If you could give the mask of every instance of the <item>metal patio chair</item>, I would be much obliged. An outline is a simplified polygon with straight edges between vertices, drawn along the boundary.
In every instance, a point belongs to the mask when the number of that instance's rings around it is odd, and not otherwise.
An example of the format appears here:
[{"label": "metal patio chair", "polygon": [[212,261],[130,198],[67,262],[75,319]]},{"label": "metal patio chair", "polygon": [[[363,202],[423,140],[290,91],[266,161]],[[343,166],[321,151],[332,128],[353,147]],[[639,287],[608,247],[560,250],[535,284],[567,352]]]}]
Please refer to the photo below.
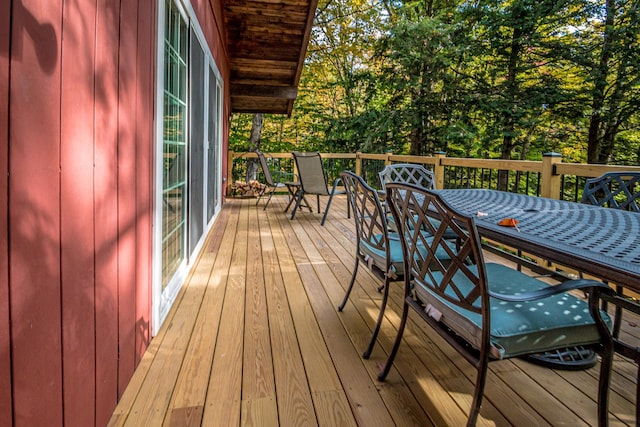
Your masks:
[{"label": "metal patio chair", "polygon": [[[598,177],[587,179],[583,191],[581,203],[630,211],[640,213],[640,172],[608,172]],[[622,315],[622,306],[616,305],[615,309],[614,332],[614,336],[618,337],[621,325]],[[623,287],[616,285],[616,290],[619,296],[624,296],[624,291]]]},{"label": "metal patio chair", "polygon": [[351,279],[342,302],[337,309],[343,312],[355,282],[359,264],[364,263],[384,283],[377,290],[384,291],[377,320],[368,346],[363,355],[364,358],[368,359],[373,349],[383,319],[388,297],[390,281],[402,280],[402,269],[403,265],[402,250],[397,234],[391,240],[386,221],[386,216],[376,190],[370,187],[360,176],[348,171],[340,173],[353,214],[356,230],[356,246],[355,263]]},{"label": "metal patio chair", "polygon": [[[640,172],[622,171],[624,172],[608,172],[598,177],[587,179],[584,188],[581,203],[630,211],[640,213]],[[615,285],[617,297],[611,300],[615,307],[613,334],[617,352],[634,361],[639,365],[636,376],[636,423],[640,423],[640,348],[619,339],[619,334],[622,324],[623,310],[627,310],[640,315],[640,304],[624,296],[623,286]]]},{"label": "metal patio chair", "polygon": [[295,180],[295,175],[292,173],[282,171],[278,169],[275,173],[275,178],[272,176],[266,156],[262,151],[255,150],[262,168],[266,186],[262,190],[258,195],[258,198],[256,202],[256,207],[261,199],[270,187],[269,195],[263,209],[265,210],[276,190],[282,188],[286,188],[285,181],[290,181]]},{"label": "metal patio chair", "polygon": [[[329,190],[326,173],[323,165],[321,156],[319,152],[302,152],[294,151],[292,154],[297,168],[299,183],[286,183],[293,197],[293,198],[285,210],[287,211],[291,203],[295,201],[291,216],[293,220],[297,210],[301,205],[306,195],[316,195],[318,213],[320,213],[320,196],[329,196],[321,222],[321,226],[325,223],[334,195],[339,194],[345,194],[344,190],[337,190],[337,187],[340,182],[340,178],[336,178],[333,183],[331,191]],[[350,218],[350,208],[348,204],[348,215]]]},{"label": "metal patio chair", "polygon": [[[529,354],[577,345],[591,346],[602,354],[598,392],[598,420],[600,427],[608,424],[608,394],[614,346],[610,330],[610,318],[600,308],[600,296],[610,296],[614,292],[605,284],[594,280],[578,279],[554,286],[501,264],[485,263],[474,218],[462,215],[450,209],[437,193],[409,184],[390,183],[386,186],[387,200],[400,231],[404,259],[405,295],[401,320],[394,345],[379,379],[385,380],[400,346],[410,307],[414,309],[420,317],[470,362],[477,370],[474,394],[467,425],[474,426],[480,410],[489,362]],[[457,234],[455,251],[443,236],[448,227]],[[574,289],[580,289],[589,291],[589,300],[586,302],[566,292]],[[438,251],[445,251],[451,259],[448,263],[441,262]],[[432,236],[431,242],[426,238],[422,228],[427,228]],[[437,226],[428,219],[436,215],[440,221]],[[418,249],[422,246],[427,248],[426,253]]]},{"label": "metal patio chair", "polygon": [[[379,176],[382,188],[382,194],[384,194],[386,184],[392,182],[410,184],[423,188],[431,190],[436,190],[435,177],[433,172],[418,164],[402,163],[387,165],[383,170],[379,172]],[[389,225],[392,230],[396,229],[395,223],[389,211],[388,214],[388,221]],[[445,234],[445,238],[450,240],[455,239],[456,235],[449,230]],[[437,226],[438,220],[434,218],[429,219]]]},{"label": "metal patio chair", "polygon": [[404,163],[402,164],[395,164],[387,165],[383,170],[379,172],[379,176],[383,191],[387,183],[392,182],[399,182],[413,184],[428,189],[436,189],[435,182],[435,174],[421,165],[415,164]]},{"label": "metal patio chair", "polygon": [[[363,178],[350,171],[345,171],[340,174],[353,214],[356,231],[356,246],[355,263],[351,279],[342,302],[338,307],[338,311],[343,311],[355,282],[359,264],[363,263],[382,281],[382,285],[377,288],[378,292],[383,292],[379,313],[369,344],[363,355],[365,359],[369,358],[374,347],[384,315],[388,297],[390,282],[403,280],[403,255],[398,233],[390,232],[386,222],[387,216],[377,191],[368,185]],[[446,254],[441,252],[440,256],[446,259]]]},{"label": "metal patio chair", "polygon": [[581,203],[602,206],[636,212],[640,213],[640,172],[610,172],[595,178],[587,179],[584,188]]}]

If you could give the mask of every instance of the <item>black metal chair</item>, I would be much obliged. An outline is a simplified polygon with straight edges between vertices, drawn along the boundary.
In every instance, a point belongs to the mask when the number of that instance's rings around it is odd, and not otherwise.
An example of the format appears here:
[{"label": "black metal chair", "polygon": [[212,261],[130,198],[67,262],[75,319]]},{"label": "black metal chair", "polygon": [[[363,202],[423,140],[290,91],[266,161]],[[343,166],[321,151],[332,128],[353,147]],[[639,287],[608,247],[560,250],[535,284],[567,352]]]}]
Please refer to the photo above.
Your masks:
[{"label": "black metal chair", "polygon": [[264,153],[257,150],[256,153],[259,159],[262,168],[266,186],[262,189],[258,195],[258,198],[256,202],[256,207],[260,200],[270,187],[269,195],[263,209],[265,210],[276,190],[280,188],[286,188],[285,181],[288,180],[295,180],[295,175],[292,173],[282,171],[278,169],[275,174],[275,178],[272,176],[267,159]]},{"label": "black metal chair", "polygon": [[[624,171],[622,172],[608,172],[598,177],[587,179],[583,190],[582,203],[630,211],[640,213],[640,172]],[[636,377],[636,423],[640,423],[640,348],[625,342],[619,339],[619,334],[622,324],[623,310],[627,310],[640,315],[640,303],[624,296],[624,287],[615,285],[617,296],[607,300],[614,304],[615,310],[613,333],[617,352],[632,360],[639,365]]]},{"label": "black metal chair", "polygon": [[392,280],[402,280],[403,257],[401,244],[396,233],[392,241],[386,223],[386,216],[376,190],[372,188],[359,176],[349,171],[340,173],[353,214],[356,230],[356,248],[355,263],[351,279],[342,302],[338,308],[339,312],[343,310],[347,302],[355,282],[360,261],[366,265],[383,281],[383,285],[377,289],[384,291],[377,321],[369,344],[363,355],[364,358],[369,358],[374,346],[383,319],[389,292],[389,285]]},{"label": "black metal chair", "polygon": [[584,188],[581,203],[602,206],[636,212],[640,212],[640,172],[610,172],[595,178],[587,179]]},{"label": "black metal chair", "polygon": [[[379,174],[382,190],[382,197],[385,197],[385,185],[392,182],[410,184],[423,188],[435,191],[436,187],[435,176],[433,172],[418,164],[404,163],[395,164],[387,165]],[[392,230],[396,230],[395,222],[387,208],[388,216],[388,222],[389,226]],[[451,240],[456,238],[456,234],[448,230],[445,234],[445,238]],[[431,220],[437,228],[437,219],[431,217]]]},{"label": "black metal chair", "polygon": [[[320,213],[320,196],[329,196],[329,198],[320,225],[324,225],[332,202],[333,196],[337,194],[345,194],[344,190],[337,190],[337,187],[340,182],[340,178],[335,179],[331,190],[329,190],[326,173],[323,165],[321,156],[319,152],[302,152],[294,151],[292,154],[296,165],[299,181],[298,183],[286,183],[293,194],[293,198],[285,210],[285,213],[293,201],[295,202],[290,219],[294,219],[297,209],[300,207],[305,195],[316,195],[318,213]],[[348,205],[348,216],[350,216],[350,209]]]},{"label": "black metal chair", "polygon": [[[405,295],[401,320],[395,342],[383,371],[379,375],[380,381],[386,378],[399,348],[410,308],[414,309],[422,319],[477,368],[476,384],[468,422],[469,426],[475,425],[480,410],[489,362],[534,353],[578,345],[591,346],[602,354],[598,398],[598,418],[600,427],[608,424],[608,394],[614,345],[610,331],[610,318],[600,308],[600,295],[613,295],[612,288],[598,281],[578,279],[554,286],[503,265],[484,262],[480,238],[473,218],[456,213],[434,192],[409,184],[389,183],[387,187],[387,200],[400,231],[405,264]],[[566,292],[579,288],[589,292],[588,303]],[[457,234],[455,250],[444,236],[448,228]],[[441,251],[447,252],[448,262],[442,262]],[[422,228],[427,228],[432,236],[430,241],[426,236]],[[429,219],[435,215],[440,221],[437,226]],[[423,246],[427,248],[426,252],[419,249]]]},{"label": "black metal chair", "polygon": [[[359,264],[364,263],[384,283],[376,290],[384,292],[376,324],[369,344],[363,355],[365,359],[369,358],[374,347],[384,315],[388,297],[390,282],[403,280],[404,259],[401,244],[398,233],[390,231],[387,224],[387,214],[378,196],[378,192],[367,184],[363,178],[350,171],[345,171],[340,174],[351,208],[355,222],[356,234],[356,246],[355,263],[351,279],[342,302],[338,308],[339,312],[343,310],[347,302],[355,282]],[[446,253],[440,252],[440,256],[444,259],[448,257]]]},{"label": "black metal chair", "polygon": [[[640,172],[609,172],[595,178],[586,179],[581,203],[636,212],[640,213]],[[614,336],[618,338],[622,317],[622,307],[619,305],[615,305]],[[619,295],[623,297],[624,289],[620,286],[616,285],[616,290]]]},{"label": "black metal chair", "polygon": [[436,189],[435,182],[435,176],[433,172],[418,164],[401,163],[395,164],[387,165],[383,170],[379,172],[379,176],[383,191],[385,189],[385,185],[390,182],[401,182],[416,185],[428,189]]}]

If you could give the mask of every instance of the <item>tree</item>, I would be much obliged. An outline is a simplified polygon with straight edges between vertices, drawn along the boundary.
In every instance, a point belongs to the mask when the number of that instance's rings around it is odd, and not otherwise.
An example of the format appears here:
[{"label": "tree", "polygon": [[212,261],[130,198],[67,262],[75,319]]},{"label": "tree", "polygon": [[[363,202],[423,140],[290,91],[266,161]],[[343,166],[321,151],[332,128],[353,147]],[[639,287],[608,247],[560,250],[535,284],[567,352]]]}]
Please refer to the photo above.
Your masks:
[{"label": "tree", "polygon": [[[412,153],[422,155],[445,150],[450,156],[497,157],[508,159],[540,159],[543,152],[559,151],[570,161],[613,162],[637,162],[640,137],[640,33],[638,0],[537,0],[414,1],[320,0],[296,103],[291,118],[265,116],[261,142],[266,151],[310,150]],[[232,124],[232,147],[246,147],[251,120],[235,115]]]},{"label": "tree", "polygon": [[[261,136],[263,125],[263,114],[258,113],[253,115],[252,125],[251,130],[249,141],[249,150],[247,151],[254,152],[260,150],[261,140]],[[246,182],[247,182],[257,179],[258,162],[252,158],[247,160],[246,177]]]},{"label": "tree", "polygon": [[637,111],[640,106],[639,86],[640,80],[640,47],[638,35],[639,17],[639,5],[637,1],[606,0],[603,15],[603,22],[596,26],[601,30],[601,37],[593,40],[601,40],[599,48],[599,57],[591,67],[590,79],[592,84],[592,97],[588,139],[588,150],[587,162],[592,163],[609,163],[615,147],[616,138],[621,128]]}]

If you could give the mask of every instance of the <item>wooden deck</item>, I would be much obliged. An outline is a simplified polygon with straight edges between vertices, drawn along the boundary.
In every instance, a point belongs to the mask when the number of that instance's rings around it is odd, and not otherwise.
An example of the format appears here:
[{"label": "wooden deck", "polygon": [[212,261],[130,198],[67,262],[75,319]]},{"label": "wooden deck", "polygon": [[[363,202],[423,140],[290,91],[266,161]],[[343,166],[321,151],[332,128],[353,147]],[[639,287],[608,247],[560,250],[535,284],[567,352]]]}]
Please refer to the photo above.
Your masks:
[{"label": "wooden deck", "polygon": [[[380,282],[364,268],[360,269],[357,284],[343,313],[335,310],[349,281],[354,261],[354,225],[347,217],[344,196],[335,201],[325,227],[321,227],[319,213],[299,212],[293,221],[282,212],[287,196],[275,196],[266,211],[255,207],[255,199],[230,199],[225,205],[201,255],[159,334],[154,338],[111,419],[111,426],[233,426],[237,425],[276,426],[465,426],[476,370],[412,314],[393,369],[384,384],[375,379],[395,338],[402,297],[401,285],[393,286],[391,300],[378,342],[370,360],[361,358],[377,314],[381,295],[374,290]],[[555,371],[516,359],[491,363],[479,425],[573,426],[595,425],[598,366],[586,371]],[[617,357],[611,388],[610,425],[634,425],[636,364]],[[638,319],[624,318],[624,333],[630,340],[639,341]]]}]

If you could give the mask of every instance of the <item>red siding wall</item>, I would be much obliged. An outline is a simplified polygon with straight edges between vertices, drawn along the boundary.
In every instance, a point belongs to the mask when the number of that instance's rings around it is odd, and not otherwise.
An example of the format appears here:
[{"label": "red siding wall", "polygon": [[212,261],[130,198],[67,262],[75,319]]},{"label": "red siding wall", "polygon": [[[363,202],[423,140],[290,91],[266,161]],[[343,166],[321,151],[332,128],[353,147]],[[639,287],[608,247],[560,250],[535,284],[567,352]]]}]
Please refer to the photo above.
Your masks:
[{"label": "red siding wall", "polygon": [[[105,426],[151,339],[152,243],[156,25],[157,7],[165,2],[154,0],[13,0],[0,3],[0,426]],[[192,0],[193,5],[224,80],[228,81],[227,52],[220,40],[224,40],[221,3],[213,0]],[[228,84],[225,84],[223,131],[226,153],[229,124]]]},{"label": "red siding wall", "polygon": [[105,425],[148,342],[150,318],[151,170],[153,139],[153,111],[155,8],[154,1],[49,1],[23,0],[11,3],[11,26],[11,45],[8,54],[11,75],[9,91],[9,152],[8,217],[8,278],[10,302],[10,360],[5,354],[7,347],[3,345],[2,363],[11,360],[12,372],[0,379],[11,382],[10,408],[3,407],[1,416],[17,425],[77,426]]},{"label": "red siding wall", "polygon": [[8,157],[9,153],[8,146],[8,112],[10,31],[11,4],[7,2],[0,2],[0,426],[11,426],[12,406],[10,348],[9,310],[8,242],[8,187]]}]

